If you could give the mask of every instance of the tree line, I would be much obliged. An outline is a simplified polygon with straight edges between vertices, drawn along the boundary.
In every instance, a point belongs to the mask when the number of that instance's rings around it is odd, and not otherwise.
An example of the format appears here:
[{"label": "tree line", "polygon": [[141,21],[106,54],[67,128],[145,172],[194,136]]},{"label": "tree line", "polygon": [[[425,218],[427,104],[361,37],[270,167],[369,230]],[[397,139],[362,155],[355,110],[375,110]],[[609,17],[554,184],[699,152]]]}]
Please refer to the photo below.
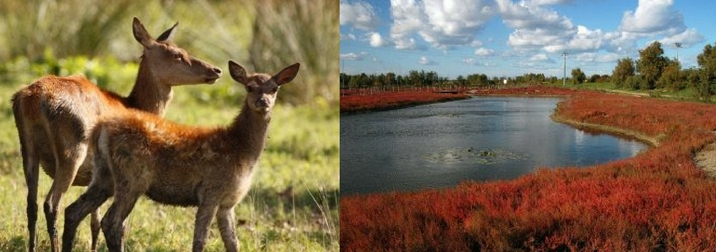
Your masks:
[{"label": "tree line", "polygon": [[[619,59],[611,75],[603,75],[595,74],[588,77],[580,68],[572,69],[569,81],[574,84],[584,83],[611,82],[619,89],[646,90],[663,89],[677,91],[692,87],[695,91],[694,95],[700,98],[709,98],[716,93],[716,45],[706,45],[702,53],[697,56],[698,68],[683,69],[679,61],[665,57],[661,42],[656,41],[639,51],[639,58],[635,59],[628,57]],[[483,73],[466,75],[461,75],[454,79],[449,79],[433,71],[423,71],[412,70],[406,75],[400,75],[393,72],[369,75],[364,73],[352,75],[340,73],[340,89],[398,86],[443,86],[448,85],[464,87],[488,87],[500,84],[505,80],[511,83],[544,84],[559,84],[563,79],[556,77],[547,77],[543,74],[530,73],[515,77],[489,77]]]},{"label": "tree line", "polygon": [[698,68],[682,69],[681,65],[679,61],[670,59],[664,56],[664,52],[661,43],[657,41],[651,44],[639,52],[639,59],[634,60],[628,57],[618,60],[615,68],[612,74],[612,82],[619,88],[639,89],[642,90],[665,89],[676,91],[682,90],[688,87],[693,87],[695,91],[695,95],[700,98],[708,98],[716,94],[716,48],[709,44],[705,46],[703,52],[697,56]]},{"label": "tree line", "polygon": [[[562,79],[554,76],[548,77],[541,73],[529,73],[514,77],[488,77],[485,73],[471,74],[466,76],[460,75],[454,79],[449,79],[443,76],[439,76],[435,71],[423,71],[411,70],[408,75],[403,76],[392,72],[377,74],[368,74],[364,73],[352,75],[344,73],[340,73],[340,89],[370,88],[375,88],[395,86],[417,86],[421,87],[440,86],[445,86],[447,85],[465,87],[489,87],[504,83],[505,80],[509,83],[546,84],[554,84],[561,83]],[[609,75],[601,75],[595,74],[588,77],[580,68],[572,69],[572,74],[571,83],[598,82],[607,82],[611,79]]]}]

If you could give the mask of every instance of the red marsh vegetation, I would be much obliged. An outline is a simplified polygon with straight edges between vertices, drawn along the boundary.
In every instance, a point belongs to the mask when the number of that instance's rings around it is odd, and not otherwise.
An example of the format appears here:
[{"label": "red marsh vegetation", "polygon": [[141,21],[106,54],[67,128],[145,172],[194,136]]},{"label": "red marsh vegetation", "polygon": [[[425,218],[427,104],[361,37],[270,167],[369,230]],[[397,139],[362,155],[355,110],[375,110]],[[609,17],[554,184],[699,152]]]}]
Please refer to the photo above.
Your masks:
[{"label": "red marsh vegetation", "polygon": [[716,180],[707,176],[693,161],[694,154],[707,144],[716,140],[716,106],[689,102],[679,102],[561,89],[533,87],[489,92],[511,95],[518,94],[569,95],[556,109],[555,118],[572,122],[606,126],[642,134],[655,140],[659,144],[633,158],[587,168],[540,169],[535,173],[514,180],[481,183],[467,182],[450,189],[427,189],[422,191],[342,197],[340,204],[341,233],[340,237],[341,251],[476,251],[546,250],[625,251],[702,251],[716,249]]},{"label": "red marsh vegetation", "polygon": [[468,95],[463,94],[441,93],[431,91],[422,90],[418,91],[381,91],[368,94],[364,92],[343,92],[340,101],[340,109],[341,113],[349,113],[365,111],[374,111],[385,110],[408,107],[423,104],[448,101],[468,98]]}]

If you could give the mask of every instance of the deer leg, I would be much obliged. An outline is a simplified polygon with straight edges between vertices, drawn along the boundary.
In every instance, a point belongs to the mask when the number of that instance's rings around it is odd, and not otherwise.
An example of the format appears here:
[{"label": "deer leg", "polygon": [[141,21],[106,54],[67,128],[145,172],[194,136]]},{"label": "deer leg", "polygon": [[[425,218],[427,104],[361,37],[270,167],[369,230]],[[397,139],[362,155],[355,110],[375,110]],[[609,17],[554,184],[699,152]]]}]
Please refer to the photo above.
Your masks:
[{"label": "deer leg", "polygon": [[45,213],[47,224],[48,232],[50,236],[52,251],[56,252],[60,250],[58,235],[56,227],[56,221],[60,207],[62,195],[67,192],[73,181],[75,176],[87,153],[87,144],[80,144],[77,148],[70,152],[65,152],[66,155],[61,156],[56,152],[56,156],[58,159],[56,163],[55,176],[50,191],[47,196],[44,206]]},{"label": "deer leg", "polygon": [[195,224],[194,237],[193,242],[192,251],[196,252],[203,251],[206,244],[206,239],[207,239],[210,226],[213,217],[217,212],[218,208],[218,204],[212,203],[202,203],[198,208],[196,216]]},{"label": "deer leg", "polygon": [[47,226],[47,230],[50,238],[51,246],[51,251],[59,251],[57,244],[59,243],[58,239],[56,226],[57,210],[58,205],[61,198],[62,193],[57,189],[56,183],[53,182],[53,184],[46,198],[45,202],[43,206],[46,219]]},{"label": "deer leg", "polygon": [[72,250],[74,240],[77,228],[81,222],[88,214],[92,213],[92,251],[96,251],[97,239],[99,224],[99,208],[113,193],[113,189],[111,177],[107,181],[95,180],[82,195],[65,210],[65,224],[63,236],[63,250],[68,252]]},{"label": "deer leg", "polygon": [[97,250],[99,231],[100,233],[100,213],[99,208],[96,208],[91,214],[91,245],[91,250],[92,252],[96,252]]},{"label": "deer leg", "polygon": [[221,206],[217,213],[217,220],[223,242],[224,242],[225,250],[230,252],[239,251],[238,241],[237,240],[234,222],[234,206],[227,207]]},{"label": "deer leg", "polygon": [[36,227],[38,206],[37,201],[39,170],[39,159],[32,150],[23,144],[22,153],[24,168],[24,172],[26,183],[28,189],[27,198],[27,206],[26,210],[28,221],[27,225],[29,233],[28,247],[28,251],[34,252],[36,248]]},{"label": "deer leg", "polygon": [[124,251],[124,245],[123,241],[125,220],[132,210],[138,199],[142,195],[142,191],[137,190],[133,191],[130,191],[115,189],[115,197],[114,201],[101,221],[101,225],[109,251]]}]

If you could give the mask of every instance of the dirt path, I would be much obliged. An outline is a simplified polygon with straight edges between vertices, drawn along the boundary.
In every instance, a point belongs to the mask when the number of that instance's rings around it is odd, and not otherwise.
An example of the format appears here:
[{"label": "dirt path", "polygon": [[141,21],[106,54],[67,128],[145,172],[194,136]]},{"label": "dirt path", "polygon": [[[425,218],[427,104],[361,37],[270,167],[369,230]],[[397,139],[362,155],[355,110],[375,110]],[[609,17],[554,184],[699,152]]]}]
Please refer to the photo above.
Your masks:
[{"label": "dirt path", "polygon": [[695,155],[694,160],[699,168],[703,169],[711,178],[716,178],[716,142],[709,144],[700,151]]}]

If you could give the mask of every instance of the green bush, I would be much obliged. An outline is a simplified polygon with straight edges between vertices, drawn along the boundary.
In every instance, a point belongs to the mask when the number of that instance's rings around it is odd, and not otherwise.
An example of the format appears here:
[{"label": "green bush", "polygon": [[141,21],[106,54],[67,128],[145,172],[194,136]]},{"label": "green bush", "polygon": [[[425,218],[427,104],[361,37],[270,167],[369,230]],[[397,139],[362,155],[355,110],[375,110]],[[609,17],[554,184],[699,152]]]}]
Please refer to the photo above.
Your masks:
[{"label": "green bush", "polygon": [[637,75],[633,76],[628,76],[623,85],[623,87],[628,88],[633,90],[644,89],[648,89],[648,84],[645,79],[641,76],[640,75]]}]

